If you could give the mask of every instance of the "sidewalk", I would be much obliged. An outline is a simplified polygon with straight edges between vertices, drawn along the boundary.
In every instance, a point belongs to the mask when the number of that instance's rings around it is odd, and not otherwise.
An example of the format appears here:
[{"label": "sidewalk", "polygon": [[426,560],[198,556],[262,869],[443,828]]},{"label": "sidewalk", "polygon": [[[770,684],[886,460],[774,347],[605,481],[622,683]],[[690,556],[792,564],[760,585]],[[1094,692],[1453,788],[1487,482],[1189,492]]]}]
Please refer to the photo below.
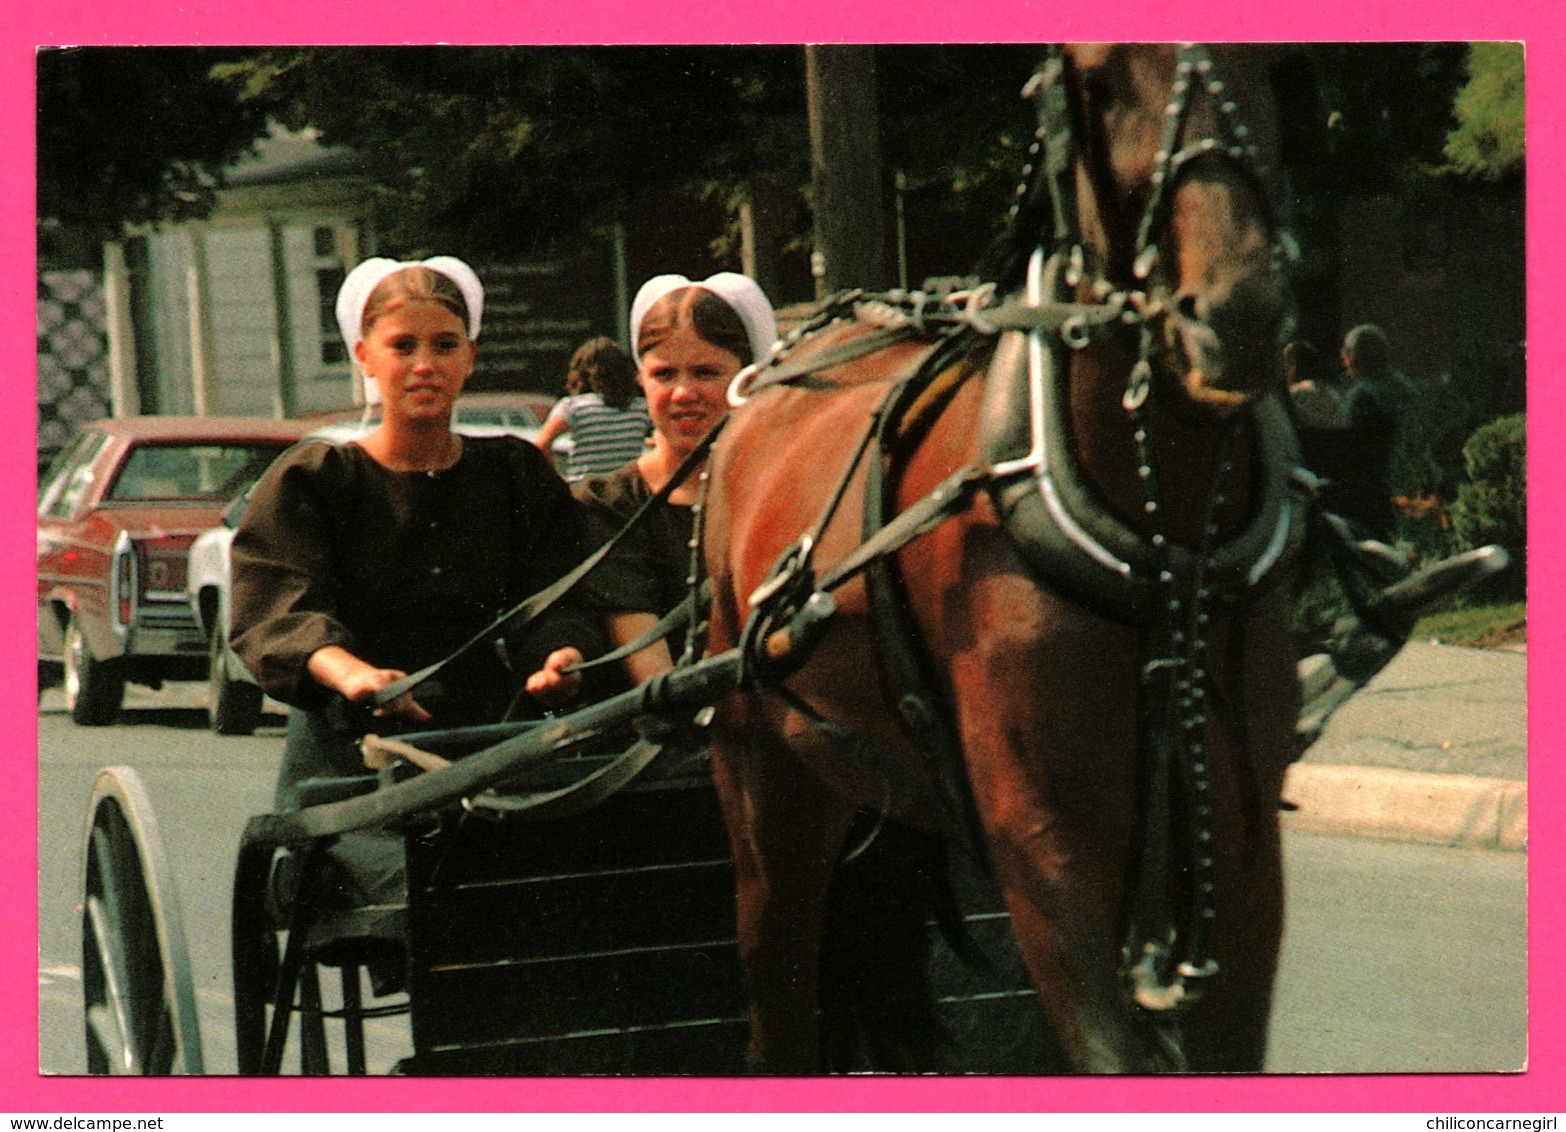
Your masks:
[{"label": "sidewalk", "polygon": [[1288,773],[1283,797],[1300,808],[1283,816],[1285,830],[1359,835],[1473,848],[1524,850],[1527,836],[1526,747],[1526,652],[1459,648],[1415,640],[1333,716],[1322,736]]}]

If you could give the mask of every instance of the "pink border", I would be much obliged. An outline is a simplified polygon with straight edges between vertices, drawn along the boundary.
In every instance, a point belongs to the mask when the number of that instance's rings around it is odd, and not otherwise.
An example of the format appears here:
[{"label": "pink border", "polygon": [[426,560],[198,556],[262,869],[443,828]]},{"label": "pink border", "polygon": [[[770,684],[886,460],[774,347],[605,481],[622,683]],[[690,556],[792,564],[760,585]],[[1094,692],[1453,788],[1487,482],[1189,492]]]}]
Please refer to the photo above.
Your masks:
[{"label": "pink border", "polygon": [[[7,508],[0,550],[0,623],[13,625],[0,699],[11,769],[0,789],[20,832],[0,842],[0,905],[12,914],[0,950],[0,996],[12,1014],[0,1032],[0,1107],[11,1112],[414,1111],[1230,1111],[1547,1112],[1562,1109],[1562,936],[1560,847],[1553,821],[1536,823],[1530,865],[1534,893],[1531,935],[1531,1068],[1516,1076],[1110,1080],[550,1081],[247,1081],[228,1079],[141,1081],[41,1078],[36,1075],[36,840],[28,836],[36,809],[36,711],[27,699],[31,561],[25,558],[34,444],[29,332],[33,322],[33,52],[37,46],[83,44],[506,42],[775,42],[1120,39],[1302,40],[1501,39],[1527,41],[1530,107],[1529,291],[1534,363],[1533,420],[1553,422],[1566,407],[1561,324],[1554,259],[1566,235],[1548,171],[1566,168],[1560,105],[1565,98],[1562,34],[1536,12],[1549,6],[1513,0],[1267,2],[1254,0],[990,1],[978,5],[758,0],[745,4],[584,0],[565,5],[515,5],[504,0],[386,1],[295,6],[252,0],[174,5],[143,0],[56,0],[8,10],[0,68],[6,112],[0,115],[0,147],[15,173],[0,184],[0,245],[14,250],[0,310],[0,336],[10,380],[0,383],[0,496]],[[1532,724],[1541,738],[1566,727],[1564,698],[1546,691],[1560,674],[1559,613],[1564,512],[1549,494],[1534,512],[1532,684]],[[1562,780],[1549,744],[1540,742],[1530,784],[1536,809],[1558,814]],[[1561,455],[1536,431],[1532,443],[1533,482],[1563,483]]]}]

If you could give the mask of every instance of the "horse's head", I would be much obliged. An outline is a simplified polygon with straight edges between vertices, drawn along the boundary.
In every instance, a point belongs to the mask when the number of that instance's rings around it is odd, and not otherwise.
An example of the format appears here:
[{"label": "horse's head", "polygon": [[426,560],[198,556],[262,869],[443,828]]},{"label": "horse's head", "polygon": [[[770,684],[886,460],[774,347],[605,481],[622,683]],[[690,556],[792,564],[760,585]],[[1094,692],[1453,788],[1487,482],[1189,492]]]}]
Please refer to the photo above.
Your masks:
[{"label": "horse's head", "polygon": [[1177,382],[1192,401],[1223,413],[1242,405],[1279,381],[1277,349],[1289,305],[1276,249],[1281,241],[1268,192],[1278,163],[1278,129],[1265,58],[1260,49],[1159,44],[1078,44],[1065,48],[1063,77],[1070,128],[1076,140],[1074,190],[1079,237],[1098,285],[1143,294],[1150,336],[1146,352],[1154,381]]}]

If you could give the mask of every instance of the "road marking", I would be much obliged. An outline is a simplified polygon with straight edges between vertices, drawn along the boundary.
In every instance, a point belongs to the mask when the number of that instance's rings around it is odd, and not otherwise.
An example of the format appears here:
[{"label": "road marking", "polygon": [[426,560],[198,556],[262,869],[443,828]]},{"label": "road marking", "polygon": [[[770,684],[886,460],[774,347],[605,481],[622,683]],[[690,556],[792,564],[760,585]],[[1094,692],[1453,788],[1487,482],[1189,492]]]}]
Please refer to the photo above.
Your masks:
[{"label": "road marking", "polygon": [[48,985],[58,980],[80,982],[82,977],[80,967],[73,965],[41,965],[39,969],[39,986]]}]

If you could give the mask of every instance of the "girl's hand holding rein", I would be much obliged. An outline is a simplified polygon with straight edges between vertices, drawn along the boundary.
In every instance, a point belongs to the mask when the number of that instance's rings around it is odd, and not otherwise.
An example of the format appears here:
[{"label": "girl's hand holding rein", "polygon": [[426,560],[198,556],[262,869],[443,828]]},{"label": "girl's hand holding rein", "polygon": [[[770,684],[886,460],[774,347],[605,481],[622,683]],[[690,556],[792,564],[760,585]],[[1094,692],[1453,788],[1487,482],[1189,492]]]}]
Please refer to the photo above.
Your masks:
[{"label": "girl's hand holding rein", "polygon": [[[321,648],[311,655],[307,666],[311,676],[322,686],[337,692],[350,702],[365,703],[371,700],[376,692],[406,675],[404,671],[376,667],[355,656],[340,646],[330,645]],[[376,709],[373,714],[377,717],[400,716],[419,722],[428,722],[433,718],[430,712],[417,702],[409,692]]]}]

